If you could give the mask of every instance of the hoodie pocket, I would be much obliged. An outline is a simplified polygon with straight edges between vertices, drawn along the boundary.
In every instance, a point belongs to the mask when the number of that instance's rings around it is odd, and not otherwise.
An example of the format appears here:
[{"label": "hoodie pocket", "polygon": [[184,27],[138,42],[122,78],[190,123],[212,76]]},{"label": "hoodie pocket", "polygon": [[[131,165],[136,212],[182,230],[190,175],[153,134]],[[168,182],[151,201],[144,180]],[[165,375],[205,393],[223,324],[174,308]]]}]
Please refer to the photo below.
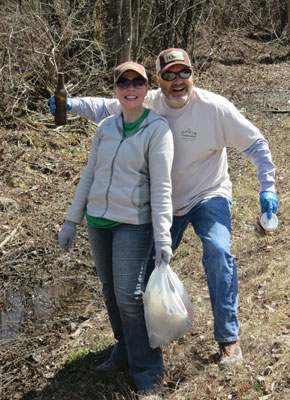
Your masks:
[{"label": "hoodie pocket", "polygon": [[150,199],[150,187],[149,180],[144,177],[142,177],[138,184],[137,184],[133,190],[131,200],[134,207],[140,209],[144,208],[144,206],[148,205],[149,207]]}]

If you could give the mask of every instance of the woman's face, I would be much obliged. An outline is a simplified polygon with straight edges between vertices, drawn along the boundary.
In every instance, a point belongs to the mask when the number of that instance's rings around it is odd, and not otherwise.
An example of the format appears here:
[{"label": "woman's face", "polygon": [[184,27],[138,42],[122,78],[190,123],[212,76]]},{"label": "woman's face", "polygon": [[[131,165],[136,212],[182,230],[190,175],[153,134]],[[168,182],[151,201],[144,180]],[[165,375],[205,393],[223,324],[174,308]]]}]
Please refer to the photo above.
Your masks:
[{"label": "woman's face", "polygon": [[126,71],[118,80],[115,85],[114,91],[115,95],[118,99],[123,109],[130,111],[142,107],[143,102],[148,90],[148,87],[147,83],[141,75],[134,71]]}]

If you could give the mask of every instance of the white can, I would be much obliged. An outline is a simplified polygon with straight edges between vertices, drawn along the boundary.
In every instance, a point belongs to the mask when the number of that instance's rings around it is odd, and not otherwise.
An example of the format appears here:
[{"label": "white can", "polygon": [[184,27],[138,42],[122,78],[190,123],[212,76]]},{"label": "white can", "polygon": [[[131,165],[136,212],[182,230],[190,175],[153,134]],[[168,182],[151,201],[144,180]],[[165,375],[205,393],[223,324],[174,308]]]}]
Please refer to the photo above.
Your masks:
[{"label": "white can", "polygon": [[277,229],[278,223],[278,219],[276,215],[277,214],[272,214],[272,215],[271,219],[268,219],[267,214],[267,212],[266,212],[261,215],[260,220],[259,219],[260,224],[265,231],[271,232]]},{"label": "white can", "polygon": [[263,213],[257,220],[255,226],[255,232],[256,236],[262,236],[271,234],[277,227],[278,225],[278,219],[276,215],[272,213],[272,218],[269,220],[267,216],[267,213]]}]

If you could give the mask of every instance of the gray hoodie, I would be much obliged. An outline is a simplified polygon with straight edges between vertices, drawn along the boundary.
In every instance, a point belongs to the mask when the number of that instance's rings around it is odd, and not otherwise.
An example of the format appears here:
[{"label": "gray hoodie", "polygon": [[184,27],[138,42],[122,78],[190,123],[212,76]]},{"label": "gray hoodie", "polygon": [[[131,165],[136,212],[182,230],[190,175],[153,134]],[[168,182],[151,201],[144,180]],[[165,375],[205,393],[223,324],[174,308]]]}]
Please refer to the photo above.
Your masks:
[{"label": "gray hoodie", "polygon": [[151,111],[137,131],[126,137],[123,136],[122,117],[120,112],[116,115],[107,118],[100,123],[93,140],[87,165],[84,170],[71,205],[67,214],[66,219],[80,224],[86,210],[90,216],[106,218],[115,221],[132,224],[144,224],[152,221],[155,241],[171,244],[170,228],[172,221],[171,183],[171,170],[173,159],[173,141],[172,134],[166,119]]}]

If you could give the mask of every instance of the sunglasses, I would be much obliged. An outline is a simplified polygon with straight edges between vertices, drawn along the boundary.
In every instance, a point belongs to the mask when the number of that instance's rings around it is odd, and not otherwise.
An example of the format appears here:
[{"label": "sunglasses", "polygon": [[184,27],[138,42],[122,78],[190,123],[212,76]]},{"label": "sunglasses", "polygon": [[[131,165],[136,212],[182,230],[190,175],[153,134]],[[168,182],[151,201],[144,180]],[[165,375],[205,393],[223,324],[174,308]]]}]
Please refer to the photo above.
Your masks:
[{"label": "sunglasses", "polygon": [[145,87],[146,81],[142,78],[137,77],[132,80],[130,80],[126,78],[121,78],[116,82],[116,86],[121,89],[128,89],[131,85],[132,83],[133,88],[137,89]]},{"label": "sunglasses", "polygon": [[187,68],[178,72],[166,71],[165,73],[161,74],[161,78],[166,81],[171,81],[175,80],[179,75],[179,78],[184,79],[188,79],[192,74],[192,70]]}]

